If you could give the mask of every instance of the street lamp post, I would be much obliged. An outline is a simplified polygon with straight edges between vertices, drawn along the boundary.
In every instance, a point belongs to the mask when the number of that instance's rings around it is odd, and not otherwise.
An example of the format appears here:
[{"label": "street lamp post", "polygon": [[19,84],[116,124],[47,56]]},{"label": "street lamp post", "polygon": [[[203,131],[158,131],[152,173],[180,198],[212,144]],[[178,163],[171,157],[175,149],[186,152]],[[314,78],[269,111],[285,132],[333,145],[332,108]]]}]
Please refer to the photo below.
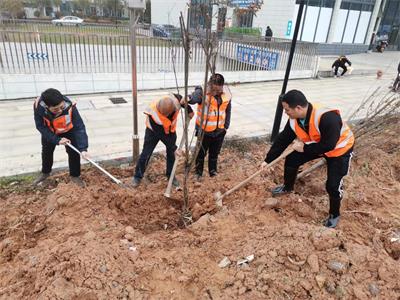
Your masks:
[{"label": "street lamp post", "polygon": [[301,0],[299,6],[294,33],[293,37],[289,56],[286,70],[283,84],[280,96],[279,97],[275,114],[273,129],[271,135],[271,141],[274,142],[279,132],[283,111],[282,103],[281,103],[283,95],[285,94],[290,73],[293,58],[297,40],[300,24],[302,16],[305,0]]}]

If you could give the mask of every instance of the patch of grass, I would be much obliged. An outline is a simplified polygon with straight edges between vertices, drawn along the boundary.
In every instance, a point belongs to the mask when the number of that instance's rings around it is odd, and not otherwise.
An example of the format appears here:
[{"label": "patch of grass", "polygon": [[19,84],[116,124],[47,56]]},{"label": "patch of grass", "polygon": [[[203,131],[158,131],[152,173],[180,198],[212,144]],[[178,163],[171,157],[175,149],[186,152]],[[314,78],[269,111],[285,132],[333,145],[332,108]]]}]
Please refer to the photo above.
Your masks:
[{"label": "patch of grass", "polygon": [[5,188],[16,187],[22,185],[27,185],[32,183],[35,177],[33,174],[25,175],[27,174],[23,175],[19,175],[4,177],[0,177],[0,188],[4,189]]}]

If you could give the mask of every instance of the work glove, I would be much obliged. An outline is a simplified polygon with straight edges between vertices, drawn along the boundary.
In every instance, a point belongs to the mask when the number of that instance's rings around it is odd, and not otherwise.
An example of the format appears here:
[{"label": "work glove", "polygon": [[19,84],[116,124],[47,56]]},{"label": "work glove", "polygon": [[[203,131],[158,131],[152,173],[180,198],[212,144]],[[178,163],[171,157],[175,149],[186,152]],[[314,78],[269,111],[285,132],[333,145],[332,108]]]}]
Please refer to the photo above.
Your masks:
[{"label": "work glove", "polygon": [[181,95],[177,93],[173,93],[173,94],[178,101],[181,102],[182,98],[183,98],[182,95]]}]

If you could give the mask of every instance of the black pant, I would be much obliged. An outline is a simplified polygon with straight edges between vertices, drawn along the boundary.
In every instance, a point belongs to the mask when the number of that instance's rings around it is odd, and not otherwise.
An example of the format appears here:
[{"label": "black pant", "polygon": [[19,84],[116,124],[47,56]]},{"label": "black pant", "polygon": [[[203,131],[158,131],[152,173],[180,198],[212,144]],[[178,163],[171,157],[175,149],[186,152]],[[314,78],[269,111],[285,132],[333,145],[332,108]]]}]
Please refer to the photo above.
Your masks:
[{"label": "black pant", "polygon": [[214,137],[205,135],[204,136],[198,155],[196,159],[196,165],[195,170],[196,174],[202,176],[203,172],[205,155],[207,155],[207,151],[209,151],[208,164],[208,169],[210,176],[214,176],[217,171],[217,166],[218,156],[222,147],[222,146],[226,132],[225,130],[218,135]]},{"label": "black pant", "polygon": [[[330,208],[329,213],[335,216],[340,215],[340,202],[343,196],[343,177],[347,175],[350,165],[350,161],[353,154],[352,149],[343,155],[338,157],[325,157],[327,164],[327,171],[326,190],[329,195],[330,203]],[[309,161],[319,158],[320,156],[307,155],[303,153],[297,152],[296,151],[287,156],[285,163],[285,174],[287,170],[296,169],[297,171],[300,166]]]},{"label": "black pant", "polygon": [[146,168],[150,158],[156,146],[160,140],[166,147],[167,156],[167,160],[166,175],[169,177],[172,171],[173,165],[175,161],[175,152],[177,148],[176,143],[177,137],[176,133],[165,134],[163,133],[157,133],[153,131],[146,127],[143,149],[136,165],[134,178],[142,179]]},{"label": "black pant", "polygon": [[[50,143],[42,137],[41,141],[42,145],[42,173],[48,174],[51,172],[53,164],[53,156],[56,145]],[[80,176],[81,167],[80,162],[80,155],[73,150],[69,146],[65,146],[66,151],[68,155],[68,159],[70,176],[76,177]],[[59,135],[60,137],[64,137],[70,140],[73,146],[77,147],[75,136],[72,132],[68,132],[63,134]]]},{"label": "black pant", "polygon": [[347,71],[347,67],[343,65],[344,66],[335,65],[334,68],[335,68],[334,72],[335,76],[337,76],[339,67],[340,67],[344,70],[343,71],[341,74],[342,77]]},{"label": "black pant", "polygon": [[400,73],[398,73],[396,77],[393,85],[393,89],[395,89],[397,91],[400,87]]}]

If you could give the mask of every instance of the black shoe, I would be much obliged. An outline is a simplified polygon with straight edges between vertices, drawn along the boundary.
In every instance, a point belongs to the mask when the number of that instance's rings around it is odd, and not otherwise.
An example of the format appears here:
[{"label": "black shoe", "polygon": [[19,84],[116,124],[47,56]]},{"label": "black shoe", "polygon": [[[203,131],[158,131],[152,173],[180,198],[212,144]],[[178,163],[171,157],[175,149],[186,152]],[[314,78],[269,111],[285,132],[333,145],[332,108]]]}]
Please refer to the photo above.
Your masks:
[{"label": "black shoe", "polygon": [[135,188],[139,186],[141,181],[141,179],[136,177],[135,176],[132,180],[131,186]]},{"label": "black shoe", "polygon": [[286,194],[287,194],[293,191],[293,189],[287,189],[285,185],[281,185],[276,187],[271,190],[272,196],[280,196]]},{"label": "black shoe", "polygon": [[75,177],[71,176],[71,182],[72,182],[80,187],[83,187],[81,188],[85,187],[85,182],[79,177]]},{"label": "black shoe", "polygon": [[176,188],[176,189],[180,188],[180,184],[176,177],[174,177],[172,181],[172,186]]},{"label": "black shoe", "polygon": [[212,171],[209,173],[210,177],[214,177],[218,175],[217,171]]},{"label": "black shoe", "polygon": [[195,174],[195,179],[197,182],[201,182],[202,180],[202,175],[198,174]]},{"label": "black shoe", "polygon": [[50,173],[41,173],[33,182],[32,184],[35,186],[36,186],[40,183],[47,179],[50,175]]},{"label": "black shoe", "polygon": [[331,228],[335,228],[337,225],[339,221],[340,217],[340,215],[335,217],[334,217],[331,213],[328,218],[325,220],[324,225],[326,227]]}]

